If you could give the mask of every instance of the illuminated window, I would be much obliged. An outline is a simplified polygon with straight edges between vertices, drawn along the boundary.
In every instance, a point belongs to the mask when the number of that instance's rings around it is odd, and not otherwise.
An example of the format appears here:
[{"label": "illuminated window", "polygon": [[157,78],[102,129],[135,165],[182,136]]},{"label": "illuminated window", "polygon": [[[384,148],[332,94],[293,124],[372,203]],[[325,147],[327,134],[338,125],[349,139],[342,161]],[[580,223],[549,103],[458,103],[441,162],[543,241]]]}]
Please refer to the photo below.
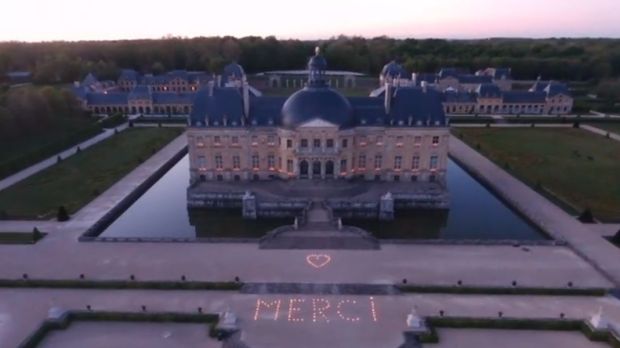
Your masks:
[{"label": "illuminated window", "polygon": [[252,168],[255,169],[259,169],[259,158],[258,154],[253,154],[251,159],[252,163]]},{"label": "illuminated window", "polygon": [[358,164],[360,169],[365,169],[366,167],[366,156],[362,154],[362,155],[359,156],[359,162]]},{"label": "illuminated window", "polygon": [[268,166],[270,170],[273,170],[275,167],[275,156],[273,154],[269,154],[268,157]]},{"label": "illuminated window", "polygon": [[430,158],[430,169],[437,169],[438,165],[438,156],[436,155],[432,155]]},{"label": "illuminated window", "polygon": [[412,159],[412,169],[415,170],[419,170],[420,166],[420,157],[418,155],[414,155]]},{"label": "illuminated window", "polygon": [[233,169],[240,169],[240,157],[238,155],[234,155],[236,156],[233,156]]},{"label": "illuminated window", "polygon": [[293,160],[287,160],[287,172],[292,173],[293,171]]},{"label": "illuminated window", "polygon": [[215,158],[216,169],[222,169],[223,167],[223,160],[221,155],[216,155]]},{"label": "illuminated window", "polygon": [[439,144],[439,140],[440,140],[439,136],[433,136],[432,139],[432,144],[435,146]]},{"label": "illuminated window", "polygon": [[376,145],[381,146],[383,145],[383,137],[381,136],[377,136],[376,141]]},{"label": "illuminated window", "polygon": [[204,138],[202,136],[198,136],[196,140],[196,146],[199,147],[204,147]]},{"label": "illuminated window", "polygon": [[402,157],[400,156],[395,156],[394,163],[394,169],[397,170],[401,170],[402,166]]},{"label": "illuminated window", "polygon": [[374,165],[375,169],[381,169],[382,165],[382,156],[378,154],[377,154],[374,159]]}]

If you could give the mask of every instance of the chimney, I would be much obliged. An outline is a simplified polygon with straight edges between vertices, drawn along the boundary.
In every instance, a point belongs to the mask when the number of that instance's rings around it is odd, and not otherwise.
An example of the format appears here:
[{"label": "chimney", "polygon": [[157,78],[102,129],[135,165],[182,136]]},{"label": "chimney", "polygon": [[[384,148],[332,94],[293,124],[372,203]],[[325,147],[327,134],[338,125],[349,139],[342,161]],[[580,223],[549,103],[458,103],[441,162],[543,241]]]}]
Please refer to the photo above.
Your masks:
[{"label": "chimney", "polygon": [[212,80],[208,82],[208,94],[209,96],[213,96],[214,86],[215,88],[215,82]]},{"label": "chimney", "polygon": [[250,100],[249,95],[249,86],[248,82],[244,80],[243,83],[242,89],[243,95],[243,99],[244,113],[245,117],[249,117]]},{"label": "chimney", "polygon": [[384,105],[386,114],[389,114],[391,109],[391,108],[392,88],[391,83],[387,82],[385,85],[384,97],[385,97],[384,101]]}]

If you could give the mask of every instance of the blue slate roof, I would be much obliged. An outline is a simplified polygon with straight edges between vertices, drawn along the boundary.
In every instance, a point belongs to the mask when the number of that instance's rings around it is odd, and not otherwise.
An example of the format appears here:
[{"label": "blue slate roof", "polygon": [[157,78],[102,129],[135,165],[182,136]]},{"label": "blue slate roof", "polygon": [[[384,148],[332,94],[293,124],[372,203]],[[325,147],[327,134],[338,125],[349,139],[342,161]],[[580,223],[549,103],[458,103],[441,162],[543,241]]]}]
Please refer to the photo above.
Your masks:
[{"label": "blue slate roof", "polygon": [[447,92],[442,93],[442,101],[450,103],[476,103],[477,100],[476,95],[477,94],[465,92],[449,91],[445,91]]},{"label": "blue slate roof", "polygon": [[503,103],[545,103],[546,99],[546,94],[543,92],[516,91],[515,91],[507,91],[502,93],[502,99]]},{"label": "blue slate roof", "polygon": [[544,90],[547,94],[547,96],[552,97],[561,94],[569,96],[570,94],[568,88],[565,84],[553,81],[551,81],[545,88]]},{"label": "blue slate roof", "polygon": [[238,89],[230,87],[216,87],[213,91],[213,95],[209,95],[209,88],[203,88],[196,93],[192,110],[190,117],[190,121],[192,125],[196,125],[200,124],[204,125],[208,122],[209,126],[225,126],[230,127],[235,126],[239,126],[244,122],[243,105],[242,97]]},{"label": "blue slate roof", "polygon": [[250,105],[250,125],[255,126],[266,126],[281,125],[281,110],[287,98],[285,97],[252,97]]},{"label": "blue slate roof", "polygon": [[386,76],[391,78],[402,77],[400,78],[405,78],[408,76],[408,72],[399,64],[396,61],[392,60],[392,61],[385,65],[384,66],[382,70],[381,75]]},{"label": "blue slate roof", "polygon": [[128,99],[131,100],[138,100],[151,99],[151,94],[150,90],[147,86],[143,85],[139,85],[132,89],[132,90],[128,95]]},{"label": "blue slate roof", "polygon": [[561,94],[569,96],[571,95],[567,85],[563,83],[555,81],[545,81],[537,80],[534,84],[530,89],[530,91],[541,92],[545,92],[548,97],[552,97],[556,95]]},{"label": "blue slate roof", "polygon": [[187,93],[165,92],[153,92],[152,95],[153,104],[192,104],[194,99],[195,93]]},{"label": "blue slate roof", "polygon": [[470,84],[479,84],[492,83],[492,76],[476,75],[466,74],[468,75],[457,75],[456,77],[459,82],[459,83]]},{"label": "blue slate roof", "polygon": [[501,90],[500,89],[497,85],[490,83],[485,83],[487,84],[482,84],[476,89],[476,93],[479,97],[484,98],[500,98],[502,94]]},{"label": "blue slate roof", "polygon": [[[293,126],[297,126],[316,117],[323,118],[342,127],[361,126],[446,126],[446,119],[441,102],[441,94],[433,89],[427,89],[426,93],[422,88],[414,87],[399,87],[392,90],[391,110],[387,115],[384,105],[384,97],[347,97],[348,107],[347,115],[339,115],[325,116],[327,111],[321,108],[323,94],[309,94],[309,101],[319,103],[313,107],[314,113],[303,115],[303,119],[295,121]],[[206,125],[206,115],[209,120],[209,127],[224,126],[223,115],[228,115],[227,127],[242,126],[241,118],[245,120],[245,126],[284,126],[283,119],[283,109],[288,98],[280,97],[251,97],[249,115],[243,115],[243,101],[238,89],[230,87],[214,88],[213,96],[208,96],[208,88],[201,89],[195,96],[190,121],[193,126]],[[233,119],[237,124],[232,124]]]},{"label": "blue slate roof", "polygon": [[388,122],[392,126],[404,126],[408,125],[411,119],[413,125],[422,125],[431,126],[435,125],[446,126],[446,119],[441,101],[440,93],[433,89],[426,89],[425,92],[422,88],[414,87],[398,87],[394,91]]}]

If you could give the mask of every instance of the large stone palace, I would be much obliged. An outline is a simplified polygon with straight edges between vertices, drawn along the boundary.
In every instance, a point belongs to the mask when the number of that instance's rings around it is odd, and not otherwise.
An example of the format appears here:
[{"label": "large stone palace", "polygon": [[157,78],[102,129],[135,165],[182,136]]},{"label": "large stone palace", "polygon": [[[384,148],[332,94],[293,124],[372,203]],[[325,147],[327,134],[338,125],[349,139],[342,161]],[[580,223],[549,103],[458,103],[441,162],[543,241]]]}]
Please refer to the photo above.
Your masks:
[{"label": "large stone palace", "polygon": [[326,60],[318,53],[308,61],[307,85],[287,98],[260,96],[250,93],[246,78],[239,67],[239,74],[226,77],[231,83],[226,86],[217,86],[213,83],[197,92],[190,118],[188,131],[191,181],[239,181],[279,179],[346,179],[359,178],[378,181],[444,182],[448,158],[448,125],[441,103],[441,95],[432,88],[396,85],[386,80],[382,93],[369,97],[345,97],[325,82]]},{"label": "large stone palace", "polygon": [[[572,111],[573,99],[566,85],[556,81],[546,81],[538,80],[531,83],[530,89],[514,89],[513,84],[518,83],[523,86],[524,81],[514,80],[510,68],[486,68],[472,74],[465,70],[456,68],[443,68],[437,73],[409,73],[399,64],[393,61],[384,66],[379,78],[379,88],[371,93],[372,97],[379,97],[388,81],[393,87],[419,87],[438,91],[445,114],[564,115]],[[92,74],[87,75],[83,81],[74,83],[73,91],[84,108],[96,114],[112,114],[117,113],[151,115],[189,115],[192,111],[195,97],[201,89],[208,88],[210,84],[217,87],[227,86],[232,87],[240,83],[233,77],[239,73],[245,77],[242,67],[235,63],[230,63],[219,76],[202,71],[175,70],[159,75],[143,74],[131,69],[123,69],[117,81],[100,81]],[[295,70],[293,71],[275,71],[258,74],[256,82],[263,80],[263,88],[302,88],[309,70]],[[361,74],[339,71],[323,71],[322,76],[328,86],[344,89],[358,86]],[[262,92],[248,84],[249,93],[253,96],[260,96]]]},{"label": "large stone palace", "polygon": [[441,92],[443,108],[446,113],[453,114],[501,114],[516,115],[520,114],[535,115],[561,115],[571,113],[573,105],[573,99],[566,84],[555,81],[543,81],[539,79],[527,90],[513,90],[513,83],[521,81],[513,80],[510,68],[488,68],[480,70],[473,74],[463,69],[453,68],[443,68],[437,73],[416,73],[410,74],[399,64],[392,62],[383,69],[379,81],[394,80],[397,85],[425,86],[436,89]]}]

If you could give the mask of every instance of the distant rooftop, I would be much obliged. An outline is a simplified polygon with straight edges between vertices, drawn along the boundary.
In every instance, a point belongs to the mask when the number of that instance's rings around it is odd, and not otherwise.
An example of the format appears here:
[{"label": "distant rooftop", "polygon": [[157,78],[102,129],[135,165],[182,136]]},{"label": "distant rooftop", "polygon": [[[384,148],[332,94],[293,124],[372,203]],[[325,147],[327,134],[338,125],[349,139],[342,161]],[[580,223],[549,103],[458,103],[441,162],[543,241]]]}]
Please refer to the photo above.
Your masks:
[{"label": "distant rooftop", "polygon": [[[308,70],[271,70],[273,71],[268,71],[257,73],[256,76],[275,75],[308,75]],[[332,70],[326,70],[324,75],[337,76],[365,76],[365,74],[357,72],[348,71]]]}]

